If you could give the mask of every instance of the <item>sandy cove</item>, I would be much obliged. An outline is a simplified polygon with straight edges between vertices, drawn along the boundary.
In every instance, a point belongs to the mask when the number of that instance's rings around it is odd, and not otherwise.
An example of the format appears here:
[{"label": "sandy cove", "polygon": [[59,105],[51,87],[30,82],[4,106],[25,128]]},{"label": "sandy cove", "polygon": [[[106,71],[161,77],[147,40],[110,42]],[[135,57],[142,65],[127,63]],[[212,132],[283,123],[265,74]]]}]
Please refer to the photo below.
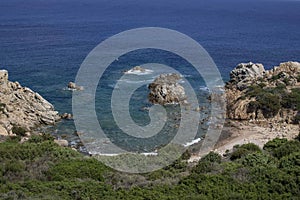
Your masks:
[{"label": "sandy cove", "polygon": [[[271,123],[264,121],[247,121],[227,120],[225,124],[218,142],[215,146],[212,151],[221,154],[219,155],[224,155],[227,150],[231,151],[235,145],[240,145],[249,143],[253,143],[257,145],[262,148],[264,144],[271,140],[275,138],[286,138],[289,140],[295,138],[299,134],[300,128],[300,124]],[[195,162],[201,159],[201,155],[192,155],[188,162]]]}]

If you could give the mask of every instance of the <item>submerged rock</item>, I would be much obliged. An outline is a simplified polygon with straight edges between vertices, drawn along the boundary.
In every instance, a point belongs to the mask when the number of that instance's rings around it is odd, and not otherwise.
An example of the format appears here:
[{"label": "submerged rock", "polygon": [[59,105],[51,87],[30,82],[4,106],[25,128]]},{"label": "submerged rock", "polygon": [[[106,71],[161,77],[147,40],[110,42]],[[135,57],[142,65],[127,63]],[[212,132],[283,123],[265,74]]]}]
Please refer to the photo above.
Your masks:
[{"label": "submerged rock", "polygon": [[124,74],[132,74],[141,75],[148,74],[154,71],[147,69],[145,69],[139,66],[136,66],[132,68],[132,69],[124,71]]},{"label": "submerged rock", "polygon": [[125,72],[125,73],[128,72],[133,71],[144,72],[147,70],[139,66],[136,66],[131,69]]},{"label": "submerged rock", "polygon": [[[12,134],[13,127],[21,127],[28,131],[29,131],[38,126],[44,124],[55,124],[60,118],[57,111],[55,111],[53,105],[46,100],[39,94],[26,87],[22,87],[18,82],[12,82],[8,80],[8,72],[5,70],[0,70],[0,129],[3,134]],[[3,131],[5,128],[6,132]]]},{"label": "submerged rock", "polygon": [[187,96],[186,98],[184,87],[179,84],[178,81],[182,79],[181,78],[180,75],[176,74],[172,73],[174,74],[162,74],[153,81],[148,87],[150,91],[148,98],[151,103],[156,104],[164,105],[169,104],[179,104],[186,103]]}]

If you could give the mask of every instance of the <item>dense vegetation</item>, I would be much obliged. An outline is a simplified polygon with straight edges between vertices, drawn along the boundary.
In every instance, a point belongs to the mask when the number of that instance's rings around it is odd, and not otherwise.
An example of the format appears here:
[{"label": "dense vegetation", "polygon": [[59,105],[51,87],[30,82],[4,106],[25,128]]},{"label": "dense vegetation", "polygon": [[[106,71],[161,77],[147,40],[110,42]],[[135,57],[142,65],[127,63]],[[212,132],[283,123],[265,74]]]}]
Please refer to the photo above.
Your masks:
[{"label": "dense vegetation", "polygon": [[[258,109],[262,110],[264,117],[268,118],[272,118],[278,113],[281,108],[296,110],[300,110],[300,88],[294,88],[288,91],[285,84],[280,84],[275,87],[266,87],[264,83],[253,85],[247,89],[246,96],[251,97],[255,97],[255,101],[250,102],[248,108],[248,112],[252,112]],[[296,124],[300,121],[297,117],[294,120]]]},{"label": "dense vegetation", "polygon": [[34,136],[27,142],[20,144],[19,137],[9,138],[4,142],[0,143],[0,199],[300,199],[300,144],[299,137],[292,141],[288,141],[284,139],[275,139],[269,142],[261,149],[252,143],[234,147],[233,152],[229,153],[223,159],[219,154],[211,153],[200,160],[198,164],[191,166],[186,163],[187,154],[166,168],[147,174],[128,174],[117,172],[108,168],[93,158],[81,154],[69,148],[60,147],[54,143],[49,135]]}]

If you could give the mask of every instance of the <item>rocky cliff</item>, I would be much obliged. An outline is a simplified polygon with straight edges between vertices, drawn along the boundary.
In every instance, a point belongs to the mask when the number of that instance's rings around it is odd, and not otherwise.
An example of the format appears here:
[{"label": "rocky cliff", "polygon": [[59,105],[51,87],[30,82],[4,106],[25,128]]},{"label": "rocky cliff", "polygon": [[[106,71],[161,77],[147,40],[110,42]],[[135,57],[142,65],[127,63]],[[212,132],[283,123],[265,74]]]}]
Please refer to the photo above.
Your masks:
[{"label": "rocky cliff", "polygon": [[296,62],[284,62],[270,70],[265,70],[263,64],[246,63],[242,63],[236,66],[230,74],[230,80],[226,85],[227,111],[227,116],[229,119],[244,120],[265,120],[278,122],[295,123],[299,123],[300,115],[299,111],[300,109],[300,63]]},{"label": "rocky cliff", "polygon": [[12,82],[8,80],[8,72],[5,70],[0,70],[0,135],[5,135],[12,134],[15,130],[20,129],[28,131],[32,130],[38,126],[43,124],[48,125],[53,124],[61,118],[56,110],[55,112],[53,105],[51,104],[37,93],[26,87],[22,87],[18,82]]}]

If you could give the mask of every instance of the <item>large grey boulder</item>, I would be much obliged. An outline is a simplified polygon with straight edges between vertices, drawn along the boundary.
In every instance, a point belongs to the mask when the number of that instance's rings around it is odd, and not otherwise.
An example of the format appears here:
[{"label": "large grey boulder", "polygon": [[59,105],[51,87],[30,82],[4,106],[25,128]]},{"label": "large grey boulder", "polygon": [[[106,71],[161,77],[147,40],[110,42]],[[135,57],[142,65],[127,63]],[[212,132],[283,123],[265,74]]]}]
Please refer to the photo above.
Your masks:
[{"label": "large grey boulder", "polygon": [[238,89],[242,90],[246,88],[249,84],[249,82],[257,78],[262,77],[265,75],[265,70],[263,65],[261,64],[249,62],[250,63],[241,63],[236,66],[231,72],[230,75],[230,79],[231,83],[235,84]]}]

